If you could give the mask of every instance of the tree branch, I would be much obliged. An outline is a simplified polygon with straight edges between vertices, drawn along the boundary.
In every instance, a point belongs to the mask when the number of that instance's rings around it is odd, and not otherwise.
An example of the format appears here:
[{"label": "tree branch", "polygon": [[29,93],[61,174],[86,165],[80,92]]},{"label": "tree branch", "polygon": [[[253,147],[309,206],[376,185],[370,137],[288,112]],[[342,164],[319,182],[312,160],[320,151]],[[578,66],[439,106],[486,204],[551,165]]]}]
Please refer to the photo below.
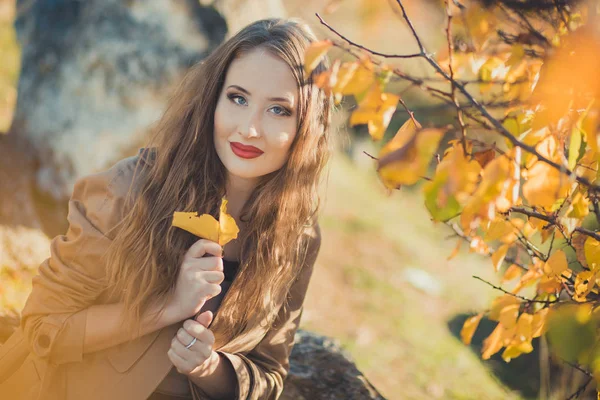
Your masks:
[{"label": "tree branch", "polygon": [[529,303],[553,304],[561,302],[557,299],[558,300],[541,300],[529,299],[525,297],[515,294],[504,289],[500,287],[496,286],[489,282],[477,276],[472,276],[472,277],[481,281],[487,284],[493,288],[497,290],[501,291],[506,294],[510,295],[514,297],[525,301]]}]

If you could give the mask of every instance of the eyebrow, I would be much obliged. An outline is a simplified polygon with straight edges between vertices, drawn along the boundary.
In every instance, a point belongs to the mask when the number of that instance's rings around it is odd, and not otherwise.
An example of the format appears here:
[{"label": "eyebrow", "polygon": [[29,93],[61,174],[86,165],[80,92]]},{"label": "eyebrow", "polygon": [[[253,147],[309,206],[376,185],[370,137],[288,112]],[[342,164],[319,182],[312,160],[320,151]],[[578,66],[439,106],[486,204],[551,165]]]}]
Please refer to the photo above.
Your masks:
[{"label": "eyebrow", "polygon": [[[290,104],[292,104],[292,102],[289,98],[285,97],[272,97],[267,100],[272,101],[279,101],[286,102]],[[248,95],[251,95],[251,93],[247,90],[237,85],[231,85],[227,88],[233,88],[238,90]]]}]

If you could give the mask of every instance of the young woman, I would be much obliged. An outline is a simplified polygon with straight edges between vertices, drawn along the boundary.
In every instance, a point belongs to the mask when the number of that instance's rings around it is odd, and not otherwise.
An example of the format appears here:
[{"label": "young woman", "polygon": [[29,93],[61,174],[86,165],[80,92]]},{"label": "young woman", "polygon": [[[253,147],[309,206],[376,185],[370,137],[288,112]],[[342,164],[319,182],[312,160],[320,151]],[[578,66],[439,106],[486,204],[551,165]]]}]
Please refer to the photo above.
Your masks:
[{"label": "young woman", "polygon": [[[179,399],[183,398],[278,399],[289,368],[289,357],[302,312],[302,306],[320,244],[320,233],[316,219],[319,203],[317,192],[320,175],[330,155],[329,127],[331,98],[313,84],[313,77],[326,69],[322,62],[308,77],[303,70],[304,51],[316,38],[305,25],[295,20],[269,19],[250,24],[190,70],[175,91],[147,146],[136,156],[123,159],[108,170],[78,179],[69,203],[69,230],[51,241],[51,257],[41,264],[22,314],[21,325],[0,349],[0,399]],[[223,247],[171,225],[174,211],[208,213],[218,218],[222,198],[228,199],[228,210],[240,229],[238,237]]]}]

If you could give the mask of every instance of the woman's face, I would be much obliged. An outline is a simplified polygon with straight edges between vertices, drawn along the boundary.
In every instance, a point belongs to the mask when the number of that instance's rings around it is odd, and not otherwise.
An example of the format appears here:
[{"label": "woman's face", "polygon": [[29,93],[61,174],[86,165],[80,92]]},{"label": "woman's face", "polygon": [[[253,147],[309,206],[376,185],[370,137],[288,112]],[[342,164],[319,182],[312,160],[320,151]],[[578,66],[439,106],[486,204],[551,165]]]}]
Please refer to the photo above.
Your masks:
[{"label": "woman's face", "polygon": [[[257,48],[241,55],[232,61],[226,75],[225,83],[219,97],[214,118],[214,140],[216,151],[229,174],[239,178],[252,179],[268,174],[281,168],[287,159],[289,150],[297,131],[297,113],[298,91],[295,79],[287,64],[263,48]],[[258,150],[247,151],[243,146],[252,146]]]}]

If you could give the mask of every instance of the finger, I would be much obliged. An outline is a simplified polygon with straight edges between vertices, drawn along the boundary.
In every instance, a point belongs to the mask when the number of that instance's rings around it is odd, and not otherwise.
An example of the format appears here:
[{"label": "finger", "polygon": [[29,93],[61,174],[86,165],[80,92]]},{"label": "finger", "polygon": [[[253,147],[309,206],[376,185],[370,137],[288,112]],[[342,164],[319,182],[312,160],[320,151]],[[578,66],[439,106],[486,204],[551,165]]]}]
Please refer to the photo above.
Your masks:
[{"label": "finger", "polygon": [[195,320],[205,327],[208,328],[213,319],[213,315],[212,311],[208,310],[204,312],[195,317]]},{"label": "finger", "polygon": [[172,348],[168,350],[167,354],[172,363],[176,368],[179,373],[187,373],[190,369],[191,371],[190,366],[186,360],[176,353],[176,351]]},{"label": "finger", "polygon": [[224,273],[220,271],[202,271],[202,276],[207,282],[212,283],[221,283],[224,279]]},{"label": "finger", "polygon": [[192,258],[185,261],[190,265],[192,269],[207,271],[223,271],[223,260],[219,257],[214,257],[205,257],[200,259]]},{"label": "finger", "polygon": [[[189,350],[195,346],[199,342],[193,343],[195,344],[190,347],[190,349],[186,349],[179,339],[178,339],[176,335],[171,341],[171,349],[185,361],[187,361],[188,358],[190,354]],[[189,344],[189,342],[185,344]]]},{"label": "finger", "polygon": [[[205,327],[198,322],[191,319],[189,319],[184,322],[183,326],[183,330],[188,334],[202,342],[213,346],[215,340],[214,335],[211,330]],[[187,343],[182,342],[186,344],[191,343],[188,341]]]},{"label": "finger", "polygon": [[179,328],[175,336],[184,347],[191,343],[193,340],[195,336],[183,328]]},{"label": "finger", "polygon": [[218,257],[222,257],[222,249],[221,245],[213,241],[205,239],[201,239],[197,241],[187,250],[186,255],[190,257],[197,258],[202,258],[205,254],[209,254]]},{"label": "finger", "polygon": [[199,340],[192,345],[188,350],[184,346],[177,337],[174,337],[171,344],[171,349],[178,355],[188,364],[193,364],[193,361],[187,361],[198,357],[191,354],[198,353],[205,359],[211,356],[212,350],[212,345],[203,342]]}]

